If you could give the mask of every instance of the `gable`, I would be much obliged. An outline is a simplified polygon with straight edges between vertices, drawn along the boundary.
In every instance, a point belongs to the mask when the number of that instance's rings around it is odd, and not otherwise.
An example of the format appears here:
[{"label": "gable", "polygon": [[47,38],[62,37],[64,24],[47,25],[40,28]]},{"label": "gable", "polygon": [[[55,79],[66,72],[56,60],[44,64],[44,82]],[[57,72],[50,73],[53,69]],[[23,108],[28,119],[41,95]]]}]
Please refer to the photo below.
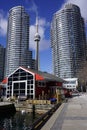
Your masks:
[{"label": "gable", "polygon": [[8,77],[8,80],[12,79],[13,81],[24,80],[29,79],[33,79],[33,75],[31,73],[27,72],[24,70],[20,68],[13,73],[13,74]]},{"label": "gable", "polygon": [[33,73],[30,71],[22,67],[17,68],[13,73],[11,73],[8,77],[8,78],[12,76],[13,74],[18,73],[20,72],[18,71],[23,72],[24,72],[24,71],[33,75],[34,77],[34,73]]}]

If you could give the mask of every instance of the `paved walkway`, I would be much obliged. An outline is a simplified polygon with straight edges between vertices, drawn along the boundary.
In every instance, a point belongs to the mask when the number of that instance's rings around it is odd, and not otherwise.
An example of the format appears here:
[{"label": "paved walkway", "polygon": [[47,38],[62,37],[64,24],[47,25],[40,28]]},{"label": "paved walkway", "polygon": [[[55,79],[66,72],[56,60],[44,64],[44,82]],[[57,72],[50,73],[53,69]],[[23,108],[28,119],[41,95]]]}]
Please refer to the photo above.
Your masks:
[{"label": "paved walkway", "polygon": [[74,97],[70,99],[69,100],[67,103],[63,103],[60,107],[52,116],[48,121],[42,128],[41,130],[87,130],[87,94],[81,94],[80,96]]}]

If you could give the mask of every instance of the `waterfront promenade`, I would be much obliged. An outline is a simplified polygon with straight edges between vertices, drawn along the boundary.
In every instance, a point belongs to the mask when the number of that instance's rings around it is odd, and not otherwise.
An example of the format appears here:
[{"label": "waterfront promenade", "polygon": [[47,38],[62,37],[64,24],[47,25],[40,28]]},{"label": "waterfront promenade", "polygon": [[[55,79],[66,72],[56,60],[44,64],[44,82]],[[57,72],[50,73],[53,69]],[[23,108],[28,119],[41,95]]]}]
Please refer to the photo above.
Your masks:
[{"label": "waterfront promenade", "polygon": [[67,103],[63,103],[60,107],[51,117],[41,129],[42,130],[87,130],[87,95],[85,92],[84,94],[80,94],[80,96],[72,97],[74,98],[69,99]]}]

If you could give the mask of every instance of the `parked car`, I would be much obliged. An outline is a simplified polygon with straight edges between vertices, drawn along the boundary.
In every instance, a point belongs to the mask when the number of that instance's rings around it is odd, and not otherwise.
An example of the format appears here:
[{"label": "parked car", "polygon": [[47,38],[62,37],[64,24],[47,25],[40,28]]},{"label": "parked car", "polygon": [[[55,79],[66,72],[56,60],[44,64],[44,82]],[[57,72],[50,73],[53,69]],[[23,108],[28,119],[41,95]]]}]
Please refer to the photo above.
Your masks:
[{"label": "parked car", "polygon": [[79,96],[79,94],[80,96],[79,91],[75,90],[76,91],[72,91],[72,96]]}]

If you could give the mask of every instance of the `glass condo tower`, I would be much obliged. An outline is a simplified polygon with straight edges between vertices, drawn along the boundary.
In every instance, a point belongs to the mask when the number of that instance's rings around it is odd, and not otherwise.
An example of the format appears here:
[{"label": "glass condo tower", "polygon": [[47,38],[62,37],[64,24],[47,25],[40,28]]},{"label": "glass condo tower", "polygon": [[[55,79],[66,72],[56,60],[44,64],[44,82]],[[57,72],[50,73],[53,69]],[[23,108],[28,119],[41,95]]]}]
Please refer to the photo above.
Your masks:
[{"label": "glass condo tower", "polygon": [[9,11],[8,25],[7,30],[7,43],[6,50],[5,67],[5,76],[8,76],[10,74],[16,69],[20,66],[26,67],[29,66],[30,53],[29,52],[29,16],[26,12],[23,6],[18,6],[11,8]]},{"label": "glass condo tower", "polygon": [[51,38],[52,56],[53,64],[54,74],[62,78],[71,78],[76,77],[77,74],[79,69],[81,69],[81,62],[84,61],[84,60],[86,56],[86,41],[84,25],[84,21],[82,17],[81,18],[80,8],[78,6],[71,4],[67,4],[60,10],[56,12],[53,16],[53,18],[51,24]]}]

